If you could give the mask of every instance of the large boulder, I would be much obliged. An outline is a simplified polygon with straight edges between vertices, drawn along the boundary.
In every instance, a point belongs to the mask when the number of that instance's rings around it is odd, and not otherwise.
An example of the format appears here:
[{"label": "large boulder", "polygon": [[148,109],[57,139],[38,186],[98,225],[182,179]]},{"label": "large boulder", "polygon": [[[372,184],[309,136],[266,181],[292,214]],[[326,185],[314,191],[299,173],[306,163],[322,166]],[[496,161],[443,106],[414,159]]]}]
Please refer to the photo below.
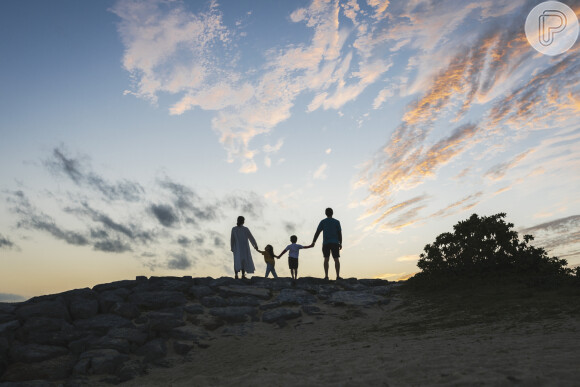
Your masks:
[{"label": "large boulder", "polygon": [[16,315],[20,321],[25,321],[33,317],[42,317],[60,319],[68,321],[72,321],[64,299],[61,297],[50,298],[46,297],[40,297],[38,298],[34,298],[23,304],[16,310]]},{"label": "large boulder", "polygon": [[117,315],[111,314],[101,314],[88,319],[78,320],[74,322],[75,327],[84,330],[97,331],[103,334],[105,334],[110,330],[114,328],[119,328],[132,327],[133,325],[131,321],[127,319]]},{"label": "large boulder", "polygon": [[316,297],[304,290],[300,289],[283,289],[275,300],[283,304],[296,304],[301,305],[317,303]]},{"label": "large boulder", "polygon": [[95,350],[90,350],[81,354],[79,360],[74,367],[74,373],[80,375],[90,375],[94,374],[98,375],[103,374],[114,374],[119,369],[120,369],[123,363],[129,360],[129,356],[118,352],[117,350],[111,349],[93,349]]},{"label": "large boulder", "polygon": [[39,362],[68,354],[68,349],[63,347],[35,344],[26,344],[18,342],[13,342],[10,351],[10,359],[14,362],[30,363]]},{"label": "large boulder", "polygon": [[19,362],[10,364],[7,368],[2,378],[3,381],[12,382],[22,382],[36,380],[45,380],[54,381],[66,379],[70,376],[76,360],[75,355],[62,355],[64,356],[57,357],[42,361],[33,363],[23,363]]},{"label": "large boulder", "polygon": [[128,300],[141,308],[152,310],[167,308],[186,304],[187,300],[185,296],[182,292],[172,291],[152,291],[150,292],[144,292],[134,293],[129,296]]},{"label": "large boulder", "polygon": [[257,317],[257,309],[252,307],[246,306],[232,306],[230,307],[218,307],[210,309],[210,314],[217,317],[226,322],[231,323],[243,322],[247,321],[249,317],[253,319]]}]

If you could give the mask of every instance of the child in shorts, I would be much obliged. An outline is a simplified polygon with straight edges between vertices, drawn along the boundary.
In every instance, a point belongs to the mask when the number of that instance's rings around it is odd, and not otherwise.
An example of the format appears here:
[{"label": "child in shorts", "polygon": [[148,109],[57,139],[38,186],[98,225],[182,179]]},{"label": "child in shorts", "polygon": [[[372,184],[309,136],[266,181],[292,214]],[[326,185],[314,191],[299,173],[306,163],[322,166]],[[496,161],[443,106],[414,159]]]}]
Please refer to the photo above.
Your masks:
[{"label": "child in shorts", "polygon": [[301,249],[305,249],[313,247],[312,245],[307,246],[303,246],[297,243],[297,238],[294,234],[290,238],[291,244],[286,247],[277,257],[278,259],[288,251],[289,255],[288,262],[293,282],[297,279],[298,264],[299,250]]},{"label": "child in shorts", "polygon": [[274,258],[276,257],[274,253],[273,248],[271,245],[267,245],[264,251],[258,250],[257,251],[261,253],[264,257],[265,262],[267,267],[266,269],[265,278],[268,278],[270,272],[272,273],[274,278],[278,278],[277,274],[275,270],[275,260]]}]

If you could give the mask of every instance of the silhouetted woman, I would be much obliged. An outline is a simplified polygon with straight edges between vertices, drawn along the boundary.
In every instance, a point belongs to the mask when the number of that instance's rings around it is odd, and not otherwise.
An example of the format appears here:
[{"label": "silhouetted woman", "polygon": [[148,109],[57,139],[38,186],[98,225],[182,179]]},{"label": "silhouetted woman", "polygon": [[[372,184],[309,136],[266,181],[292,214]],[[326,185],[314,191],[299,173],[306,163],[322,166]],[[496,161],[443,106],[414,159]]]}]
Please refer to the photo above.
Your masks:
[{"label": "silhouetted woman", "polygon": [[239,216],[237,220],[237,226],[232,228],[231,237],[231,251],[233,252],[234,262],[235,278],[238,279],[238,273],[241,269],[242,274],[242,278],[246,278],[244,273],[254,273],[255,268],[251,254],[249,243],[258,251],[258,247],[256,241],[248,228],[243,225],[246,219],[242,216]]}]

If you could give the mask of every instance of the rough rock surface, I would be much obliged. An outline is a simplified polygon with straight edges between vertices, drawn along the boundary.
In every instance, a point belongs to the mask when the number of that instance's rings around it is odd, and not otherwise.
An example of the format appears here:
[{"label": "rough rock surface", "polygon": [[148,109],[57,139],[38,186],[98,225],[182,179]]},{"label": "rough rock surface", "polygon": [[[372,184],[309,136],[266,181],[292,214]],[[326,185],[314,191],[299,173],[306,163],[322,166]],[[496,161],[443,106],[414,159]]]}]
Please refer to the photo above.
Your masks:
[{"label": "rough rock surface", "polygon": [[331,310],[340,312],[340,308],[363,308],[388,303],[393,284],[379,279],[350,279],[331,281],[308,277],[298,279],[294,285],[289,278],[269,279],[254,277],[249,280],[238,280],[228,277],[215,278],[169,277],[138,277],[134,280],[126,280],[34,298],[22,303],[0,303],[0,385],[82,385],[97,374],[110,383],[123,382],[145,373],[149,366],[167,366],[167,359],[187,357],[189,353],[207,348],[210,341],[218,336],[244,335],[260,324],[276,324],[282,329],[292,320],[310,316],[314,318]]}]

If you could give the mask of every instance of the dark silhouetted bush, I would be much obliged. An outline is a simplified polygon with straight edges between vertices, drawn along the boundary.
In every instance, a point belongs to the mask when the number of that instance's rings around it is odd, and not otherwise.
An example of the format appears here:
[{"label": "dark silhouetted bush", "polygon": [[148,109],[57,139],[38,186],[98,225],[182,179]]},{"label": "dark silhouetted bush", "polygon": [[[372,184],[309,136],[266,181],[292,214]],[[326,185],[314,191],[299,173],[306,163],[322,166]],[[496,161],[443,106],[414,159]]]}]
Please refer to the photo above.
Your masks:
[{"label": "dark silhouetted bush", "polygon": [[520,275],[537,282],[548,282],[571,276],[573,270],[567,267],[567,260],[549,256],[543,248],[537,248],[528,243],[534,239],[532,235],[524,235],[522,241],[518,238],[518,233],[513,230],[514,224],[504,222],[505,212],[494,215],[481,217],[474,213],[469,219],[459,222],[453,226],[453,233],[447,232],[439,235],[433,243],[426,245],[417,265],[422,270],[411,279],[417,282],[422,280],[439,281],[450,277],[459,278],[479,277],[488,278],[492,277]]}]

